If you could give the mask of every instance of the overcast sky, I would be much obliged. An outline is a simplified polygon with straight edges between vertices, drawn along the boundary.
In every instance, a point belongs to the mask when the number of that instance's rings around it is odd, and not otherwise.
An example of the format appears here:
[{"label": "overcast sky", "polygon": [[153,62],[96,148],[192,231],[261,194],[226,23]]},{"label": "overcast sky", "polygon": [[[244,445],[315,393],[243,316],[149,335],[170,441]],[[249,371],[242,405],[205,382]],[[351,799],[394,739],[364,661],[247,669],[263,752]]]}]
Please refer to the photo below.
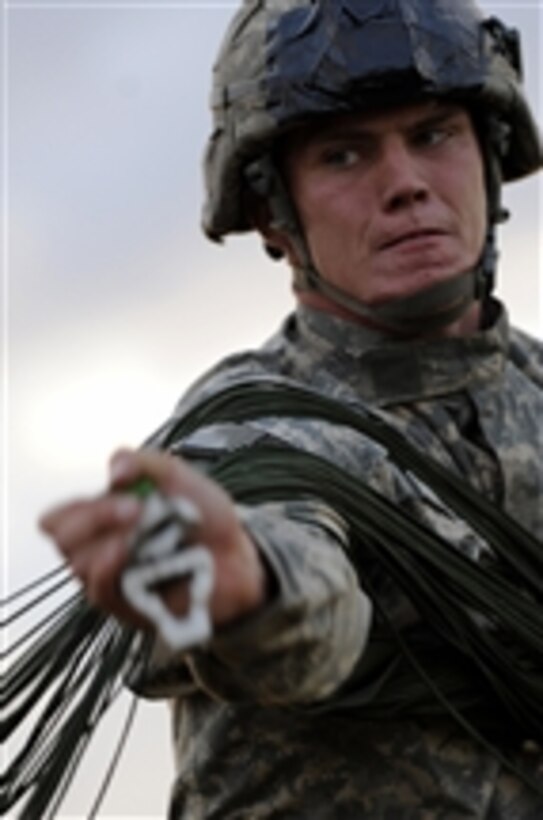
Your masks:
[{"label": "overcast sky", "polygon": [[[55,561],[49,544],[35,532],[35,517],[47,505],[74,493],[92,491],[103,484],[106,455],[120,443],[136,445],[166,417],[180,393],[204,368],[229,351],[258,344],[270,335],[291,305],[287,270],[267,261],[253,238],[236,239],[219,248],[206,241],[199,230],[201,199],[201,155],[209,127],[208,102],[210,71],[221,34],[236,2],[57,2],[13,0],[4,6],[4,142],[3,359],[6,370],[3,383],[3,576],[13,590]],[[543,318],[541,247],[541,182],[535,179],[512,186],[505,196],[514,218],[503,230],[500,287],[517,323],[541,337]],[[108,813],[128,816],[164,816],[165,784],[171,776],[163,707],[158,707],[162,719],[146,719],[110,798]],[[529,95],[541,121],[540,53],[543,19],[541,2],[487,2],[483,6],[522,30]],[[67,809],[76,815],[86,813],[84,799],[78,792]],[[149,778],[149,760],[163,775]]]}]

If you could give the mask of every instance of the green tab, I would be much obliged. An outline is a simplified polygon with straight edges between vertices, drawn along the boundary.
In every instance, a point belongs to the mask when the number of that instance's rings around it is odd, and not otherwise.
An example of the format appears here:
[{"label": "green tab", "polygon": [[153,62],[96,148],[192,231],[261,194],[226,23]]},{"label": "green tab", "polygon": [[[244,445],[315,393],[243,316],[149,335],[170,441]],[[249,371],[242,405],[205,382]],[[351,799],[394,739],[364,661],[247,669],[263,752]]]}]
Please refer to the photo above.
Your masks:
[{"label": "green tab", "polygon": [[131,492],[132,492],[140,498],[143,499],[147,497],[152,493],[156,491],[156,487],[153,481],[147,477],[143,477],[139,479],[133,484],[129,488]]}]

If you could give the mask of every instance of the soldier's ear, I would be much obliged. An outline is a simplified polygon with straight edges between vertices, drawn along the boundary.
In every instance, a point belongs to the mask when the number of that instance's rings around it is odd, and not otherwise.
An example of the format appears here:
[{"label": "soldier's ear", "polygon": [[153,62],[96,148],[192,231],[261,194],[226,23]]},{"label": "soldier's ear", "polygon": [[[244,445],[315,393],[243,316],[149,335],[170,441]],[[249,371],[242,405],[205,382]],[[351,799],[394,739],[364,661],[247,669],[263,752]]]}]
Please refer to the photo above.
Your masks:
[{"label": "soldier's ear", "polygon": [[258,232],[262,238],[264,247],[268,255],[275,260],[279,260],[286,257],[289,263],[294,266],[296,263],[296,256],[292,242],[287,234],[276,229],[273,225],[269,209],[268,204],[263,198],[257,196],[251,192],[248,192],[247,213],[253,226]]}]

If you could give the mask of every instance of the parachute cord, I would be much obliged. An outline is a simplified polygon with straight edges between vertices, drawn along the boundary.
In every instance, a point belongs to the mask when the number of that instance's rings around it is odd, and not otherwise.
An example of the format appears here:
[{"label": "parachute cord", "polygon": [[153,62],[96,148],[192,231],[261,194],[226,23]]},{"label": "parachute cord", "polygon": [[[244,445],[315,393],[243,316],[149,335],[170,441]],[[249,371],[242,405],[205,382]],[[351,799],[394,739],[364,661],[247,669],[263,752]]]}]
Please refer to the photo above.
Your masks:
[{"label": "parachute cord", "polygon": [[0,606],[4,607],[5,606],[10,605],[16,600],[28,594],[34,590],[42,586],[53,578],[65,572],[70,579],[69,570],[66,564],[63,564],[46,573],[23,587],[20,588],[6,598],[1,600],[0,601]]},{"label": "parachute cord", "polygon": [[497,747],[481,734],[473,724],[463,716],[450,699],[443,693],[439,687],[426,672],[407,643],[386,612],[384,607],[380,603],[377,595],[369,579],[365,577],[364,582],[370,592],[375,609],[386,624],[397,643],[401,651],[417,674],[444,709],[459,726],[480,746],[494,757],[503,767],[516,776],[539,796],[543,797],[543,787],[539,784],[528,774],[504,755]]},{"label": "parachute cord", "polygon": [[137,713],[138,701],[137,696],[133,694],[129,709],[122,728],[121,733],[105,776],[93,803],[88,815],[88,820],[94,820],[98,817],[98,813],[109,788],[114,775],[117,769],[122,754],[124,750]]}]

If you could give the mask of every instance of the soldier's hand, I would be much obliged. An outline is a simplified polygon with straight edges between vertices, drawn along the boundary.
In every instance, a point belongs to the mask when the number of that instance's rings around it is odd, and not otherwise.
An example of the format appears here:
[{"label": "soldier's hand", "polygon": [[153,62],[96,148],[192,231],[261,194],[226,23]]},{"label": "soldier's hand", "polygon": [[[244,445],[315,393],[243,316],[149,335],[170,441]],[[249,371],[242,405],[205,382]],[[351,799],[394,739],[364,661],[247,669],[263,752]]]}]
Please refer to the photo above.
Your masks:
[{"label": "soldier's hand", "polygon": [[[80,580],[90,602],[134,626],[143,627],[148,626],[140,615],[126,603],[121,591],[120,579],[129,559],[130,541],[136,529],[143,504],[128,490],[138,479],[147,478],[166,496],[183,496],[195,504],[201,516],[201,523],[191,531],[191,540],[209,549],[215,565],[215,579],[210,601],[211,620],[216,625],[224,624],[257,609],[266,599],[267,579],[266,570],[254,545],[241,525],[230,497],[214,482],[195,470],[179,458],[149,450],[120,450],[112,457],[110,467],[111,491],[105,494],[64,504],[45,514],[40,521],[41,527],[53,540],[74,573]],[[185,580],[169,582],[163,596],[166,604],[175,613],[182,614],[186,611],[188,594]]]}]

